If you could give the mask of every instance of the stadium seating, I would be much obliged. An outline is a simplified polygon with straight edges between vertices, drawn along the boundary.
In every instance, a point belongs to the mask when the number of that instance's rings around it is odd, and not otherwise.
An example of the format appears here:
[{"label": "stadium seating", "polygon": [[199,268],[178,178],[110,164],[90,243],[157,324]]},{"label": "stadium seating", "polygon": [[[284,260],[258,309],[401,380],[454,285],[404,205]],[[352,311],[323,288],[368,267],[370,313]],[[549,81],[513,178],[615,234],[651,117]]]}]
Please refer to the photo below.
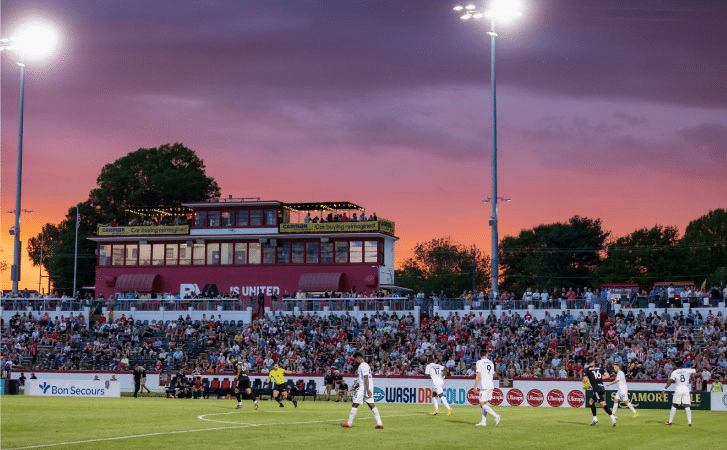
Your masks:
[{"label": "stadium seating", "polygon": [[220,397],[221,396],[225,396],[232,393],[231,382],[229,378],[224,378],[222,381],[220,386],[217,392],[218,396],[219,399]]},{"label": "stadium seating", "polygon": [[310,379],[307,384],[303,393],[301,394],[305,397],[312,396],[314,399],[315,402],[317,399],[317,388],[315,380],[311,379]]}]

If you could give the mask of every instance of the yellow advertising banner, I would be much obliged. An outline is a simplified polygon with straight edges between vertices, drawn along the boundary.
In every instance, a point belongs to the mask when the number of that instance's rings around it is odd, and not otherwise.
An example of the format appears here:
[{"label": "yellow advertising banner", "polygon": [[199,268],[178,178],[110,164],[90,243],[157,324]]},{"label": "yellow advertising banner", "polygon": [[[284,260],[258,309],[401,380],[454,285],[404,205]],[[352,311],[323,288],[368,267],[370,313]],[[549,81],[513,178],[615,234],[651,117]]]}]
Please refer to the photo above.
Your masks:
[{"label": "yellow advertising banner", "polygon": [[97,236],[131,236],[154,235],[184,235],[189,234],[189,225],[151,226],[115,226],[117,227],[99,225],[97,228]]},{"label": "yellow advertising banner", "polygon": [[394,234],[394,223],[386,220],[381,220],[377,221],[355,222],[334,222],[312,223],[280,224],[280,233],[316,233],[339,232],[376,232],[378,231],[389,234]]}]

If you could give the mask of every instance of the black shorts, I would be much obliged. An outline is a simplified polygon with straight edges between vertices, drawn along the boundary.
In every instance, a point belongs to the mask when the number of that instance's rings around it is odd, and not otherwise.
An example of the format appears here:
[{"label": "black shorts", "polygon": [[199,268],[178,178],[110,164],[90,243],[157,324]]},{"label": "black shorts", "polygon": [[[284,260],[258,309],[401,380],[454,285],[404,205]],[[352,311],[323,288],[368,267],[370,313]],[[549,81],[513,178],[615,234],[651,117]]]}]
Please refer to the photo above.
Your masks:
[{"label": "black shorts", "polygon": [[591,395],[591,399],[596,403],[606,402],[606,391],[604,390],[599,390],[601,391],[594,390]]},{"label": "black shorts", "polygon": [[275,390],[279,392],[286,392],[286,387],[288,387],[284,384],[275,384],[274,390]]},{"label": "black shorts", "polygon": [[251,388],[251,384],[249,378],[247,378],[249,377],[239,378],[237,388],[241,391],[245,390],[246,389]]}]

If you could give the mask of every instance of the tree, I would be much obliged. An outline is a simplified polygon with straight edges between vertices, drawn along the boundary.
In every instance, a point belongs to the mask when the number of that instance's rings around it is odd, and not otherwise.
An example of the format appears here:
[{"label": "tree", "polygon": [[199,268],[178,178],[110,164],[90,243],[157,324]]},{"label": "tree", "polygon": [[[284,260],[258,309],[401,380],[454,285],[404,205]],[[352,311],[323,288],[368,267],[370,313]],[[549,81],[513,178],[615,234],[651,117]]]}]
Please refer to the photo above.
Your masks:
[{"label": "tree", "polygon": [[719,286],[722,279],[721,274],[727,264],[727,209],[716,209],[689,223],[682,238],[681,243],[687,250],[687,269],[684,273],[688,275],[689,279],[700,285],[706,279],[709,286]]},{"label": "tree", "polygon": [[[90,192],[89,199],[77,205],[80,218],[78,224],[78,274],[76,286],[95,284],[96,244],[87,238],[96,232],[97,224],[109,223],[112,219],[123,220],[126,209],[134,207],[142,208],[155,207],[174,207],[186,202],[196,202],[220,196],[220,191],[215,179],[206,176],[204,163],[194,152],[179,143],[146,149],[142,148],[130,153],[105,166],[97,179],[98,187]],[[70,293],[74,284],[73,279],[77,208],[76,204],[69,209],[65,219],[59,224],[46,224],[43,228],[47,234],[44,239],[44,265],[53,278],[56,291]],[[28,243],[28,251],[35,267],[40,264],[40,235],[35,238],[31,238]]]},{"label": "tree", "polygon": [[405,261],[401,270],[397,271],[396,276],[397,282],[403,286],[428,294],[433,291],[437,293],[443,291],[449,296],[458,296],[464,291],[473,290],[473,278],[476,289],[484,289],[489,276],[489,257],[485,256],[474,246],[469,247],[453,242],[451,237],[434,238],[427,242],[417,244],[414,249],[414,256]]},{"label": "tree", "polygon": [[601,262],[601,252],[610,233],[602,229],[600,218],[595,220],[574,216],[565,223],[558,223],[538,226],[530,230],[524,230],[516,237],[505,237],[500,243],[500,259],[503,279],[501,285],[501,289],[514,291],[520,294],[528,288],[551,290],[555,288],[568,287],[594,286],[593,273]]},{"label": "tree", "polygon": [[657,225],[649,229],[643,228],[607,244],[605,262],[597,269],[597,277],[601,283],[617,283],[632,282],[648,288],[656,281],[681,281],[685,268],[684,263],[686,254],[678,238],[678,229],[674,227],[666,227]]}]

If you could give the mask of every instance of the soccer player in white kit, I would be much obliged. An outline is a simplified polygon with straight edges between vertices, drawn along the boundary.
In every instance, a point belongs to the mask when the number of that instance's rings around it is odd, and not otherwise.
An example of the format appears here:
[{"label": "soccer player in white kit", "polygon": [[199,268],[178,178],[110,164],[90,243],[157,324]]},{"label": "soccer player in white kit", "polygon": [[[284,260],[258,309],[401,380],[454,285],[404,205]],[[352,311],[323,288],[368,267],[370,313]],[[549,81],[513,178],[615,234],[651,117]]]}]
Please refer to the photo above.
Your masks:
[{"label": "soccer player in white kit", "polygon": [[620,364],[616,363],[612,364],[615,374],[616,372],[615,380],[606,386],[610,386],[618,383],[618,389],[614,399],[613,412],[614,416],[619,405],[619,401],[623,401],[632,412],[634,418],[638,417],[638,413],[630,402],[628,395],[628,390],[624,373],[620,368]]},{"label": "soccer player in white kit", "polygon": [[495,417],[495,422],[496,426],[500,423],[501,416],[495,413],[489,405],[494,389],[493,378],[495,374],[495,366],[493,362],[487,358],[486,349],[482,348],[481,359],[476,362],[476,377],[474,389],[479,389],[479,403],[481,407],[482,420],[475,426],[486,426],[486,416],[488,412]]},{"label": "soccer player in white kit", "polygon": [[439,398],[441,401],[448,411],[447,416],[451,415],[452,409],[443,394],[443,386],[445,375],[445,367],[437,363],[436,358],[433,358],[431,362],[425,367],[425,375],[430,376],[434,385],[432,400],[435,409],[432,415],[437,415],[439,411],[438,404]]},{"label": "soccer player in white kit", "polygon": [[662,392],[663,396],[672,383],[676,384],[672,400],[672,407],[670,413],[669,421],[664,425],[671,425],[678,405],[682,405],[684,407],[688,421],[688,427],[692,426],[691,420],[690,387],[690,377],[697,372],[694,368],[683,368],[683,362],[680,360],[675,363],[677,369],[672,372],[668,381]]},{"label": "soccer player in white kit", "polygon": [[353,396],[353,402],[348,421],[341,423],[341,427],[351,428],[359,405],[366,402],[372,411],[377,424],[374,429],[383,429],[383,425],[373,397],[373,381],[370,367],[367,363],[363,361],[363,356],[359,351],[353,354],[354,360],[358,365],[357,372],[357,380],[350,392]]}]

